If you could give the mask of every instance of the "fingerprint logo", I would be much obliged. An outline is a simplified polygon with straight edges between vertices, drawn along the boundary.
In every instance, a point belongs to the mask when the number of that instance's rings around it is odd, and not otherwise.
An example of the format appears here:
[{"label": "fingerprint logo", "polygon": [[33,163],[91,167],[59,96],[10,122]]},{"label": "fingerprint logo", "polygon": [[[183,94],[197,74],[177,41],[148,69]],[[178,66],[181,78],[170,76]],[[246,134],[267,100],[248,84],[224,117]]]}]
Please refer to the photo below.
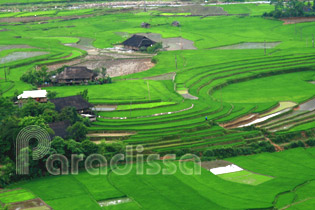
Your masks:
[{"label": "fingerprint logo", "polygon": [[22,129],[19,133],[16,140],[16,173],[20,175],[28,175],[29,173],[29,143],[31,139],[36,139],[38,143],[38,144],[32,151],[32,156],[33,160],[38,160],[42,158],[47,154],[49,153],[51,140],[49,135],[47,131],[39,126],[33,125],[32,126],[28,126]]}]

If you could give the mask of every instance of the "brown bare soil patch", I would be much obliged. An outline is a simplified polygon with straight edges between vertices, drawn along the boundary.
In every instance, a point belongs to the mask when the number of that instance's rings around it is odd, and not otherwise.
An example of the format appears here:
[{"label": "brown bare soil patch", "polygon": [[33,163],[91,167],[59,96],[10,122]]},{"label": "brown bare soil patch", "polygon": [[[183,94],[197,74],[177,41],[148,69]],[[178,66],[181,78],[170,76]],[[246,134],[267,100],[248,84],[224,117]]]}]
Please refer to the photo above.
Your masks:
[{"label": "brown bare soil patch", "polygon": [[113,77],[131,74],[147,70],[153,67],[155,65],[150,61],[153,55],[136,52],[128,51],[121,51],[113,49],[99,49],[92,46],[92,41],[87,38],[81,38],[78,44],[67,44],[65,45],[81,49],[87,51],[88,55],[83,58],[84,59],[79,59],[62,63],[55,64],[47,68],[54,70],[61,67],[65,65],[72,66],[84,66],[92,70],[101,68],[105,67],[109,76]]},{"label": "brown bare soil patch", "polygon": [[104,67],[107,69],[107,73],[112,77],[126,75],[135,73],[145,71],[153,67],[154,67],[154,63],[152,63],[150,58],[146,58],[144,59],[119,59],[103,60],[105,59],[99,60],[88,60],[84,62],[79,64],[81,66],[85,66],[90,69],[95,69],[99,68]]},{"label": "brown bare soil patch", "polygon": [[38,198],[34,199],[21,202],[11,203],[8,209],[11,210],[24,209],[33,210],[31,209],[42,210],[51,210],[53,209],[49,206],[42,200]]},{"label": "brown bare soil patch", "polygon": [[[98,141],[96,141],[92,140],[93,143],[97,144],[97,145],[102,143],[103,141],[96,140]],[[105,143],[107,144],[111,144],[116,142],[118,141],[110,141],[106,140]]]},{"label": "brown bare soil patch", "polygon": [[277,152],[285,150],[284,149],[284,148],[271,141],[268,137],[265,136],[266,140],[270,142],[274,147]]},{"label": "brown bare soil patch", "polygon": [[232,164],[231,162],[223,160],[216,160],[214,161],[207,161],[201,162],[201,166],[206,169],[208,170],[219,167],[224,167]]},{"label": "brown bare soil patch", "polygon": [[46,67],[48,67],[48,71],[53,71],[60,68],[64,66],[70,66],[78,64],[83,62],[83,60],[81,59],[74,59],[76,60],[72,60],[58,63],[49,65]]},{"label": "brown bare soil patch", "polygon": [[280,18],[281,21],[284,21],[283,25],[284,24],[292,24],[304,22],[311,22],[315,21],[315,17],[291,17],[289,18]]}]

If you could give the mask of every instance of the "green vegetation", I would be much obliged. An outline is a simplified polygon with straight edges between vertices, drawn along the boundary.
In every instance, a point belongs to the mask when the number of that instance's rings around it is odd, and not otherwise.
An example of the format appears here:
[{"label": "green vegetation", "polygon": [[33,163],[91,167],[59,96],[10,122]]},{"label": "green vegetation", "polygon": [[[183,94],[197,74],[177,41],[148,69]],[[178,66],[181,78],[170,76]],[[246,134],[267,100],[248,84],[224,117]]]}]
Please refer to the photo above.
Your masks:
[{"label": "green vegetation", "polygon": [[177,103],[173,102],[156,102],[154,103],[138,104],[122,105],[117,106],[117,110],[122,110],[139,109],[148,109],[158,107],[170,105],[173,105]]},{"label": "green vegetation", "polygon": [[228,86],[217,92],[213,96],[219,100],[222,93],[222,99],[227,102],[234,103],[249,103],[253,104],[258,103],[264,103],[284,101],[302,102],[314,95],[315,86],[309,83],[305,79],[309,76],[314,74],[314,72],[311,71],[307,72],[300,72],[274,76],[267,77],[234,84]]},{"label": "green vegetation", "polygon": [[0,193],[0,199],[1,203],[7,204],[12,203],[19,202],[36,198],[36,196],[32,193],[24,189],[18,189],[16,190],[11,190],[5,191],[7,190],[1,190]]},{"label": "green vegetation", "polygon": [[244,170],[242,171],[229,173],[223,174],[218,175],[218,177],[228,181],[240,183],[245,184],[254,185],[258,185],[263,183],[272,179],[272,177],[270,177],[258,174],[253,173],[249,171]]},{"label": "green vegetation", "polygon": [[35,39],[55,39],[59,41],[63,44],[76,43],[80,40],[79,38],[69,37],[35,37]]},{"label": "green vegetation", "polygon": [[291,0],[287,2],[285,2],[282,0],[272,0],[271,3],[275,5],[275,10],[270,12],[271,13],[266,12],[265,11],[264,16],[271,16],[276,18],[283,17],[299,17],[303,16],[310,17],[315,15],[315,8],[314,4],[315,2],[313,2],[313,7],[310,1],[306,2],[308,3],[295,0]]},{"label": "green vegetation", "polygon": [[85,89],[89,89],[89,96],[90,102],[95,103],[110,103],[114,104],[119,103],[130,103],[130,101],[135,102],[163,100],[179,101],[181,99],[177,94],[170,91],[172,84],[170,81],[156,81],[134,80],[127,81],[118,81],[111,84],[98,85],[80,86],[64,86],[52,87],[44,88],[50,91],[57,91],[57,97],[61,97],[73,95],[75,91],[75,93],[83,91]]},{"label": "green vegetation", "polygon": [[[81,172],[77,175],[61,176],[44,178],[14,185],[10,187],[21,187],[31,191],[43,199],[49,205],[55,209],[82,208],[86,209],[90,208],[97,209],[101,209],[96,202],[97,201],[126,196],[134,200],[125,209],[154,209],[158,206],[164,209],[180,209],[184,208],[213,209],[237,209],[282,207],[295,202],[302,201],[297,205],[303,205],[307,209],[311,209],[311,204],[308,199],[314,197],[313,187],[315,183],[309,180],[314,179],[314,170],[312,154],[315,152],[314,148],[304,149],[299,148],[279,153],[265,153],[257,155],[236,157],[227,160],[241,167],[259,174],[263,174],[274,177],[274,178],[261,184],[255,186],[228,181],[221,178],[204,169],[201,170],[201,175],[184,175],[179,170],[174,174],[165,176],[160,173],[155,175],[136,175],[136,166],[128,175],[118,175],[110,171],[105,175],[92,176],[85,172]],[[298,195],[298,200],[291,200],[292,196],[287,196],[285,192],[291,192]],[[164,169],[171,167],[160,163],[160,166]],[[123,204],[110,207],[117,208],[123,208]],[[152,169],[152,166],[145,165],[144,169]],[[187,164],[191,169],[193,165],[191,162]],[[260,175],[259,179],[257,174],[254,178],[262,180]],[[187,198],[187,202],[183,202],[183,198]],[[178,167],[178,162],[173,163]]]}]

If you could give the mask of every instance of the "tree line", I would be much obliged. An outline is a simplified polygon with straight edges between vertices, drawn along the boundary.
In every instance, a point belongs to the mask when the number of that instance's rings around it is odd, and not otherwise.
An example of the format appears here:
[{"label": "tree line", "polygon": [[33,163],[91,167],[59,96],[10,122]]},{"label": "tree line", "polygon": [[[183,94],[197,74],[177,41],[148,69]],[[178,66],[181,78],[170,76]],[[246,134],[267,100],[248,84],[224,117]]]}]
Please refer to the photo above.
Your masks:
[{"label": "tree line", "polygon": [[[71,160],[71,154],[81,154],[85,156],[97,153],[103,155],[108,158],[118,153],[123,152],[124,148],[123,143],[115,143],[107,144],[105,141],[98,145],[90,141],[86,136],[88,127],[90,126],[90,122],[88,118],[81,117],[73,107],[67,107],[58,113],[55,109],[54,103],[40,103],[34,100],[30,99],[20,108],[14,104],[11,99],[2,97],[0,95],[0,179],[0,187],[3,187],[13,182],[39,177],[47,175],[45,162],[50,155],[55,154],[62,154]],[[31,125],[37,125],[44,129],[52,136],[54,136],[54,131],[49,127],[49,123],[59,122],[61,121],[65,121],[69,122],[69,126],[67,129],[67,135],[64,139],[57,136],[52,139],[50,152],[45,158],[38,160],[34,160],[30,159],[29,167],[30,171],[29,175],[16,175],[15,167],[16,157],[16,138],[19,132],[24,128]],[[32,149],[37,145],[37,139],[33,141],[31,139],[29,151],[30,157],[32,156]]]},{"label": "tree line", "polygon": [[279,0],[271,0],[271,2],[269,2],[275,6],[275,10],[274,10],[270,12],[265,12],[262,16],[269,17],[267,16],[272,17],[278,18],[285,17],[306,17],[315,16],[315,0],[313,0],[313,4],[309,1],[288,0],[289,1]]}]

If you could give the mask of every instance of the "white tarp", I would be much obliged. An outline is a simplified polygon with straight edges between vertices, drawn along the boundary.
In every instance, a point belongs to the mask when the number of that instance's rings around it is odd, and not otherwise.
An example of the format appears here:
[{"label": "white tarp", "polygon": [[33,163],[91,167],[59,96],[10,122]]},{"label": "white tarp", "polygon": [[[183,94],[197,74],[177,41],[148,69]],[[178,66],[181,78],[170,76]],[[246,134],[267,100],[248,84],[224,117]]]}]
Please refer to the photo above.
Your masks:
[{"label": "white tarp", "polygon": [[216,175],[228,173],[240,171],[244,170],[243,169],[236,165],[232,164],[224,167],[219,167],[211,169],[210,170],[212,173]]},{"label": "white tarp", "polygon": [[259,118],[247,124],[239,126],[240,127],[245,127],[259,123],[267,120],[271,118],[281,114],[287,112],[291,110],[292,109],[288,108],[286,109],[285,109],[281,111],[265,116],[266,117]]},{"label": "white tarp", "polygon": [[19,99],[35,98],[45,98],[47,95],[47,91],[45,90],[33,90],[31,91],[22,91],[24,92],[17,97]]}]

